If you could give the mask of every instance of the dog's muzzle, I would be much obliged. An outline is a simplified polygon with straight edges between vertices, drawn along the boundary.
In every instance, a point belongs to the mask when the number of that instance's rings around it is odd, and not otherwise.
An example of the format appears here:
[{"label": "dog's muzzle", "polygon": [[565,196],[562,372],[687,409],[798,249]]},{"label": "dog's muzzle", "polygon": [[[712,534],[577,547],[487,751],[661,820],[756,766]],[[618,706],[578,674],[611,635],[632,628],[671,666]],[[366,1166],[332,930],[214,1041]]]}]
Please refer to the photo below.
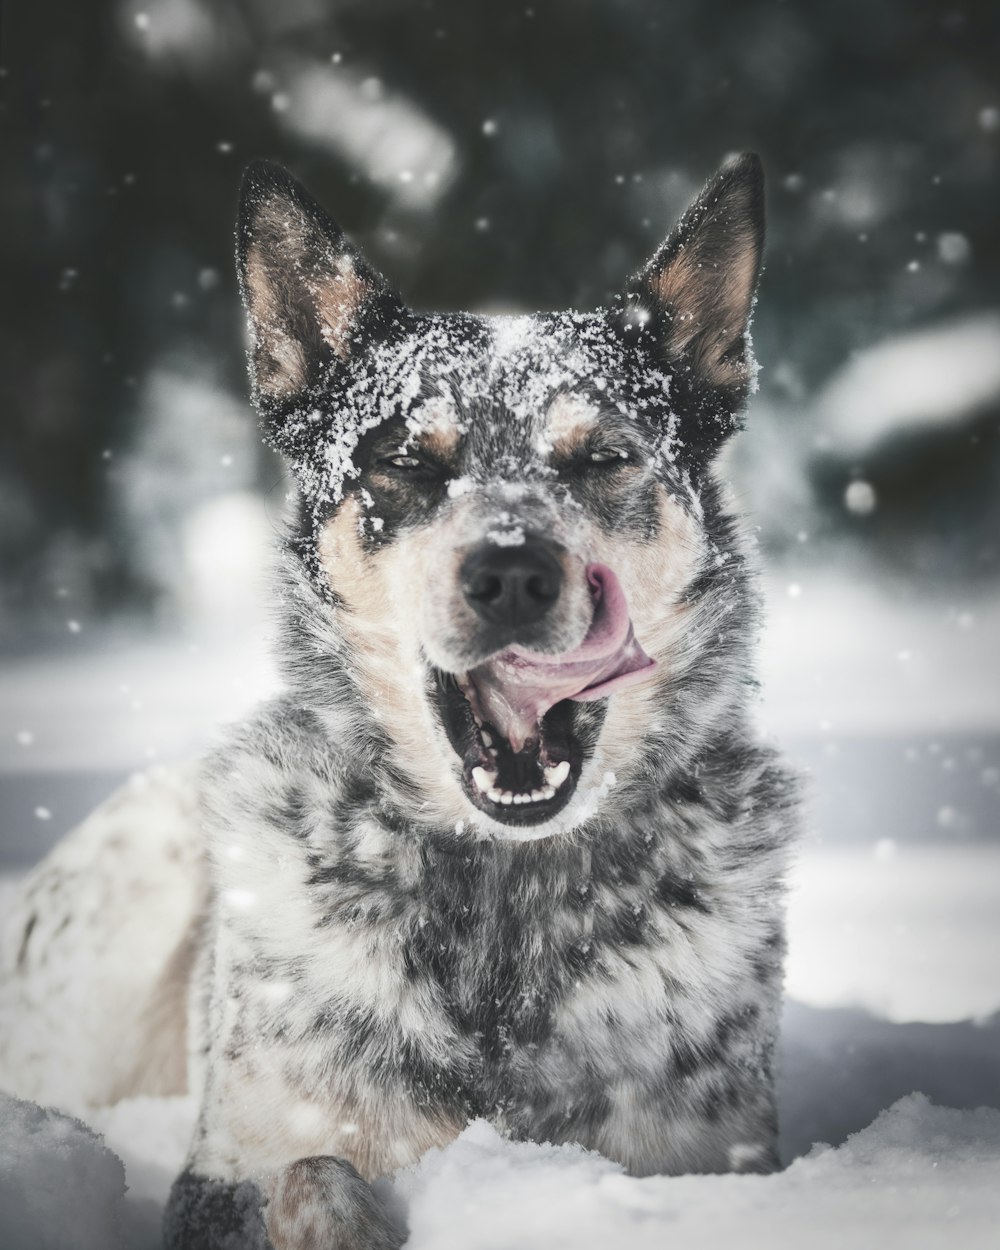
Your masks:
[{"label": "dog's muzzle", "polygon": [[520,641],[558,602],[563,580],[561,567],[550,545],[535,539],[512,547],[477,547],[464,561],[461,584],[466,598],[498,638],[512,639],[484,662],[456,676],[438,673],[439,708],[451,743],[462,760],[466,794],[475,805],[503,824],[542,825],[567,805],[580,774],[588,745],[580,738],[574,705],[601,700],[622,687],[647,679],[655,665],[635,637],[623,589],[611,567],[595,563],[585,566],[591,601],[591,621],[580,644],[557,654],[543,653]]}]

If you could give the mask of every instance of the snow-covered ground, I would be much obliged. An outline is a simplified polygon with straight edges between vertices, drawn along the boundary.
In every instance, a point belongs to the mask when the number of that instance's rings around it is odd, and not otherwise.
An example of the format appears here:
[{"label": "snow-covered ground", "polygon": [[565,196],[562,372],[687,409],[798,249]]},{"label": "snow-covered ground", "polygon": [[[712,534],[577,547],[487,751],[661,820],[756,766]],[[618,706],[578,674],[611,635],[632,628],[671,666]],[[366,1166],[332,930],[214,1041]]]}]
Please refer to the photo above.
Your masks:
[{"label": "snow-covered ground", "polygon": [[709,1248],[735,1245],[751,1248],[807,1244],[812,1247],[881,1246],[936,1247],[955,1239],[967,1250],[996,1245],[1000,1203],[995,1182],[1000,1158],[1000,1112],[990,1110],[962,1113],[933,1106],[916,1094],[882,1113],[876,1122],[835,1151],[820,1147],[777,1176],[630,1179],[601,1158],[565,1148],[506,1145],[483,1123],[472,1125],[451,1148],[427,1155],[413,1171],[397,1179],[397,1186],[408,1199],[411,1250],[506,1250],[510,1247],[661,1249],[665,1244]]},{"label": "snow-covered ground", "polygon": [[[407,1206],[412,1250],[572,1247],[576,1250],[677,1245],[820,1246],[992,1247],[1000,1244],[1000,692],[992,652],[1000,621],[1000,601],[900,604],[858,577],[811,574],[805,563],[773,579],[764,651],[763,725],[812,775],[812,828],[793,871],[789,910],[788,991],[779,1086],[786,1171],[774,1177],[706,1177],[630,1180],[609,1163],[579,1150],[504,1143],[483,1123],[395,1179],[396,1196]],[[71,637],[75,653],[0,663],[0,868],[7,886],[113,784],[136,769],[196,753],[224,720],[235,718],[274,685],[261,630],[248,643],[204,637],[198,643]],[[187,1099],[129,1101],[91,1117],[108,1149],[82,1127],[18,1104],[0,1103],[0,1245],[5,1250],[99,1246],[141,1250],[157,1245],[160,1207],[186,1147],[194,1109]]]},{"label": "snow-covered ground", "polygon": [[859,1007],[889,1021],[942,1023],[964,1019],[983,1020],[1000,1009],[1000,842],[948,845],[903,844],[887,841],[868,846],[806,847],[792,875],[789,908],[789,948],[786,985],[790,997],[816,1007]]},{"label": "snow-covered ground", "polygon": [[[578,1148],[507,1142],[483,1121],[474,1122],[447,1148],[430,1152],[383,1187],[406,1213],[409,1250],[656,1250],[667,1244],[713,1249],[737,1244],[748,1249],[808,1245],[819,1250],[875,1246],[933,1250],[958,1245],[964,1250],[994,1250],[1000,1225],[1000,1111],[990,1108],[963,1111],[935,1105],[922,1094],[911,1094],[893,1104],[837,1149],[819,1144],[778,1175],[631,1179],[609,1161]],[[172,1169],[181,1161],[191,1108],[185,1100],[135,1101],[98,1117],[103,1142],[82,1124],[0,1096],[0,1230],[6,1250],[152,1250],[159,1246],[160,1211]]]}]

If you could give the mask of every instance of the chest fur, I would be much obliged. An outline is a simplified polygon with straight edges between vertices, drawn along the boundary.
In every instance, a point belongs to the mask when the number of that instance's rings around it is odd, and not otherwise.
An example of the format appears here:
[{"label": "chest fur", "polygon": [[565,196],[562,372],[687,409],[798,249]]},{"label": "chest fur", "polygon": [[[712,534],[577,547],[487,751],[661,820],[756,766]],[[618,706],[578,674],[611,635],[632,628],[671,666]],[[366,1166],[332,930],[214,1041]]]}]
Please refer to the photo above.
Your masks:
[{"label": "chest fur", "polygon": [[[625,823],[588,846],[560,845],[439,847],[394,841],[384,830],[367,829],[335,852],[300,846],[255,854],[253,880],[248,881],[246,857],[218,897],[231,953],[231,978],[237,1000],[232,1019],[236,1042],[267,1038],[283,1049],[296,1084],[372,1083],[461,1117],[482,1114],[534,1133],[538,1116],[556,1100],[563,1109],[592,1102],[596,1093],[626,1077],[649,1089],[746,1050],[768,1005],[780,952],[777,901],[747,895],[740,871],[727,871],[719,856],[687,854],[681,845]],[[255,905],[225,909],[234,896]]]}]

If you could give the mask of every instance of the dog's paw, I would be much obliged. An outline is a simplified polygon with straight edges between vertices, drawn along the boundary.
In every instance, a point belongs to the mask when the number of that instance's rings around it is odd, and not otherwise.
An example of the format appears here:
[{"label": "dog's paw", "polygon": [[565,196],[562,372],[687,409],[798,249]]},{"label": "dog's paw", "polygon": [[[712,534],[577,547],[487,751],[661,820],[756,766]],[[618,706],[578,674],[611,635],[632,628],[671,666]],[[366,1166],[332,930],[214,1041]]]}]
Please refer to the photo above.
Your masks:
[{"label": "dog's paw", "polygon": [[269,1186],[270,1197],[263,1214],[268,1238],[275,1250],[398,1250],[405,1239],[405,1233],[379,1200],[371,1187],[349,1163],[329,1156],[299,1160],[276,1174]]},{"label": "dog's paw", "polygon": [[188,1169],[175,1181],[164,1216],[164,1245],[167,1250],[398,1250],[407,1235],[398,1212],[393,1215],[351,1164],[333,1157],[306,1158],[257,1180],[233,1183],[210,1179]]},{"label": "dog's paw", "polygon": [[175,1180],[164,1211],[163,1230],[163,1250],[272,1250],[267,1241],[262,1215],[265,1197],[261,1187],[252,1181],[233,1183],[212,1179],[188,1168]]}]

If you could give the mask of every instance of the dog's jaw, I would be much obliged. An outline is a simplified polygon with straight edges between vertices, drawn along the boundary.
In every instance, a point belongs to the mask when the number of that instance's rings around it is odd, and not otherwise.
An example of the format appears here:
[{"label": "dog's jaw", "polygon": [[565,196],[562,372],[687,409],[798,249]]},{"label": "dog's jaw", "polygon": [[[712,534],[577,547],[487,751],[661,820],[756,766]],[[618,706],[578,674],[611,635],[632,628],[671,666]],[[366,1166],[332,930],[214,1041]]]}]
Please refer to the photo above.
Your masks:
[{"label": "dog's jaw", "polygon": [[567,699],[555,705],[539,722],[534,736],[515,750],[496,725],[479,717],[466,680],[434,670],[437,715],[456,758],[463,791],[472,810],[475,826],[523,837],[526,830],[546,830],[570,802],[592,744],[592,735],[585,733],[586,717],[577,718],[576,709]]}]

